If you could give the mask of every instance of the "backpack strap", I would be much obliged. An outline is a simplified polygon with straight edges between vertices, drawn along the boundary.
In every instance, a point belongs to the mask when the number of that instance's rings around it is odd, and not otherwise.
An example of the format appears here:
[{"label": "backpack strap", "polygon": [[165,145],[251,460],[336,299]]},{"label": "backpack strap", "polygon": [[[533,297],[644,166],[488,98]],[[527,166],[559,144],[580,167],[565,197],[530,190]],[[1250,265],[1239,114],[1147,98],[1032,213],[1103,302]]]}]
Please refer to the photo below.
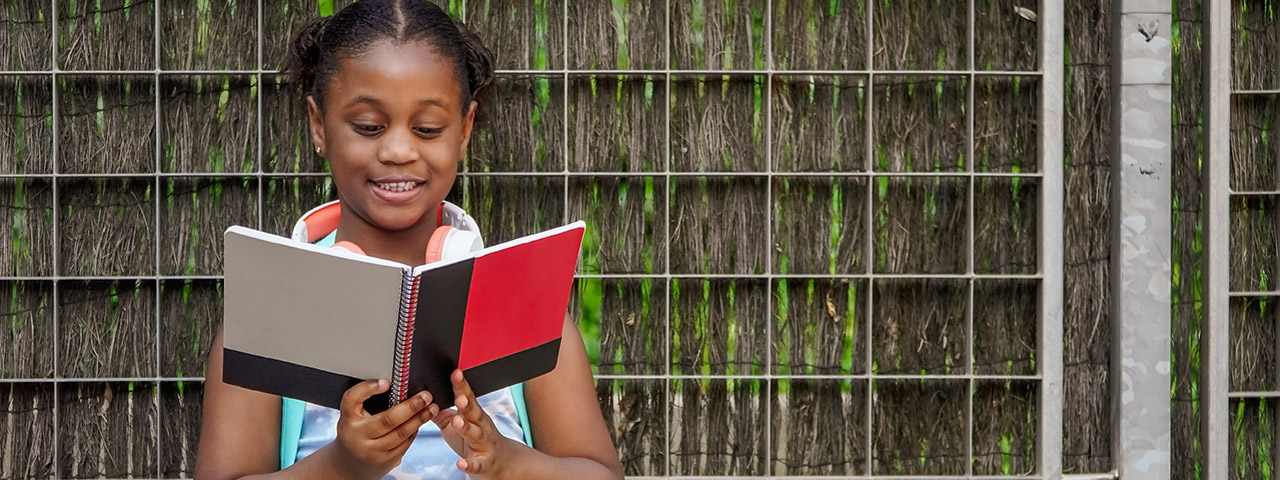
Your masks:
[{"label": "backpack strap", "polygon": [[524,396],[523,383],[518,383],[509,388],[515,407],[523,433],[525,442],[529,447],[533,447],[532,431],[530,426],[528,414]]},{"label": "backpack strap", "polygon": [[305,403],[292,398],[282,397],[281,424],[280,449],[280,466],[282,470],[290,466],[295,462],[302,430],[305,411]]}]

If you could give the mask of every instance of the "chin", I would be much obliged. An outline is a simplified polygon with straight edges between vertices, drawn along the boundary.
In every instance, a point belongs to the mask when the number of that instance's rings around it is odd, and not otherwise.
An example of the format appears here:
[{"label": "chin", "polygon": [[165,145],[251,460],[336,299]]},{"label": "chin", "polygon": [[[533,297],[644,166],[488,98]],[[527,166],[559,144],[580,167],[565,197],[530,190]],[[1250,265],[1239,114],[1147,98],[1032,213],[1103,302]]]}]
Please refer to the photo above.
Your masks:
[{"label": "chin", "polygon": [[393,216],[375,217],[373,224],[380,229],[389,232],[397,232],[407,230],[417,225],[422,216],[401,216],[397,215]]},{"label": "chin", "polygon": [[419,208],[394,208],[370,215],[373,225],[385,231],[392,232],[396,232],[410,229],[418,225],[424,221],[427,214],[427,209]]},{"label": "chin", "polygon": [[[353,210],[362,220],[370,226],[386,232],[398,232],[413,228],[426,220],[431,210],[429,207],[430,203],[425,201],[417,201],[397,204],[384,202],[375,197],[373,198],[359,198],[359,201],[354,200],[350,204]],[[434,218],[430,218],[431,224],[434,228]]]}]

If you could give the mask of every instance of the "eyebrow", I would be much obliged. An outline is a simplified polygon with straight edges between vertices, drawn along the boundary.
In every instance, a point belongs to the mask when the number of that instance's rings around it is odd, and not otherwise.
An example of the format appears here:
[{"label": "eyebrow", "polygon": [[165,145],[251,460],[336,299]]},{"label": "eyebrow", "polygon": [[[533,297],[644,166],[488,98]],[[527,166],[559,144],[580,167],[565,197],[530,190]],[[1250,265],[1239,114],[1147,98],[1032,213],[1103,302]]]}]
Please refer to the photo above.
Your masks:
[{"label": "eyebrow", "polygon": [[437,98],[427,98],[419,101],[419,105],[434,105],[443,108],[448,108],[448,106],[441,100]]},{"label": "eyebrow", "polygon": [[[357,97],[346,106],[352,106],[363,103],[378,107],[383,106],[383,102],[376,98],[362,95]],[[419,101],[419,105],[434,105],[443,108],[448,108],[448,106],[441,100],[437,98],[427,98]]]},{"label": "eyebrow", "polygon": [[362,95],[357,97],[353,101],[349,102],[347,106],[352,106],[357,105],[363,103],[369,104],[375,106],[381,106],[384,104],[379,100],[372,97]]}]

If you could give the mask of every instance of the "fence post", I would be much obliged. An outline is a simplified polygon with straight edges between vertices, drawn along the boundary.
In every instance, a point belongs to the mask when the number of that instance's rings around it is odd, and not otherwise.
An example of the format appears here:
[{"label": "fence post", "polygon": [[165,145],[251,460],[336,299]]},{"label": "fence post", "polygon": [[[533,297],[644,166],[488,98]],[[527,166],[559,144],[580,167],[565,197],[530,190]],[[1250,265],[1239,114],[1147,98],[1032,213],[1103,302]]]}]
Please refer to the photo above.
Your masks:
[{"label": "fence post", "polygon": [[1065,6],[1063,0],[1042,0],[1039,11],[1042,22],[1040,37],[1042,81],[1042,98],[1039,114],[1041,142],[1041,172],[1046,176],[1041,201],[1040,262],[1042,275],[1040,354],[1044,359],[1040,364],[1041,373],[1039,457],[1037,461],[1042,478],[1049,480],[1062,479],[1063,411],[1063,300],[1064,296],[1063,237],[1063,200],[1065,188],[1063,169],[1064,73],[1064,54]]},{"label": "fence post", "polygon": [[1170,478],[1171,418],[1170,396],[1171,376],[1171,216],[1172,6],[1170,0],[1120,0],[1114,4],[1112,84],[1116,104],[1111,122],[1117,133],[1112,162],[1112,213],[1113,231],[1111,261],[1113,341],[1111,367],[1113,461],[1121,479],[1166,480]]},{"label": "fence post", "polygon": [[1203,454],[1203,478],[1210,480],[1228,479],[1229,470],[1229,337],[1229,200],[1231,61],[1231,2],[1211,1],[1203,5],[1206,16],[1203,37],[1206,42],[1203,67],[1205,131],[1202,192],[1204,211],[1203,279],[1204,297],[1201,352],[1202,363],[1199,398],[1201,402]]}]

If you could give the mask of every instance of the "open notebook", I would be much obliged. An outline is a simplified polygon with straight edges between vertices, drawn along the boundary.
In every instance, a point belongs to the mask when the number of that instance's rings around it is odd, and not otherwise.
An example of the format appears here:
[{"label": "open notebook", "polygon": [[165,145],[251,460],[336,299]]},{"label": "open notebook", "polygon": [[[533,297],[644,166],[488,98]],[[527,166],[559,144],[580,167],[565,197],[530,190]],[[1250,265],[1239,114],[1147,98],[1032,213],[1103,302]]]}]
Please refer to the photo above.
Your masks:
[{"label": "open notebook", "polygon": [[454,396],[448,375],[460,367],[478,396],[537,377],[555,366],[585,224],[581,221],[486,248],[466,258],[413,266],[300,242],[234,225],[225,232],[224,382],[337,409],[345,390],[365,379],[386,378],[392,383],[389,391],[364,403],[369,412],[380,412],[425,389],[443,409],[452,406]]}]

